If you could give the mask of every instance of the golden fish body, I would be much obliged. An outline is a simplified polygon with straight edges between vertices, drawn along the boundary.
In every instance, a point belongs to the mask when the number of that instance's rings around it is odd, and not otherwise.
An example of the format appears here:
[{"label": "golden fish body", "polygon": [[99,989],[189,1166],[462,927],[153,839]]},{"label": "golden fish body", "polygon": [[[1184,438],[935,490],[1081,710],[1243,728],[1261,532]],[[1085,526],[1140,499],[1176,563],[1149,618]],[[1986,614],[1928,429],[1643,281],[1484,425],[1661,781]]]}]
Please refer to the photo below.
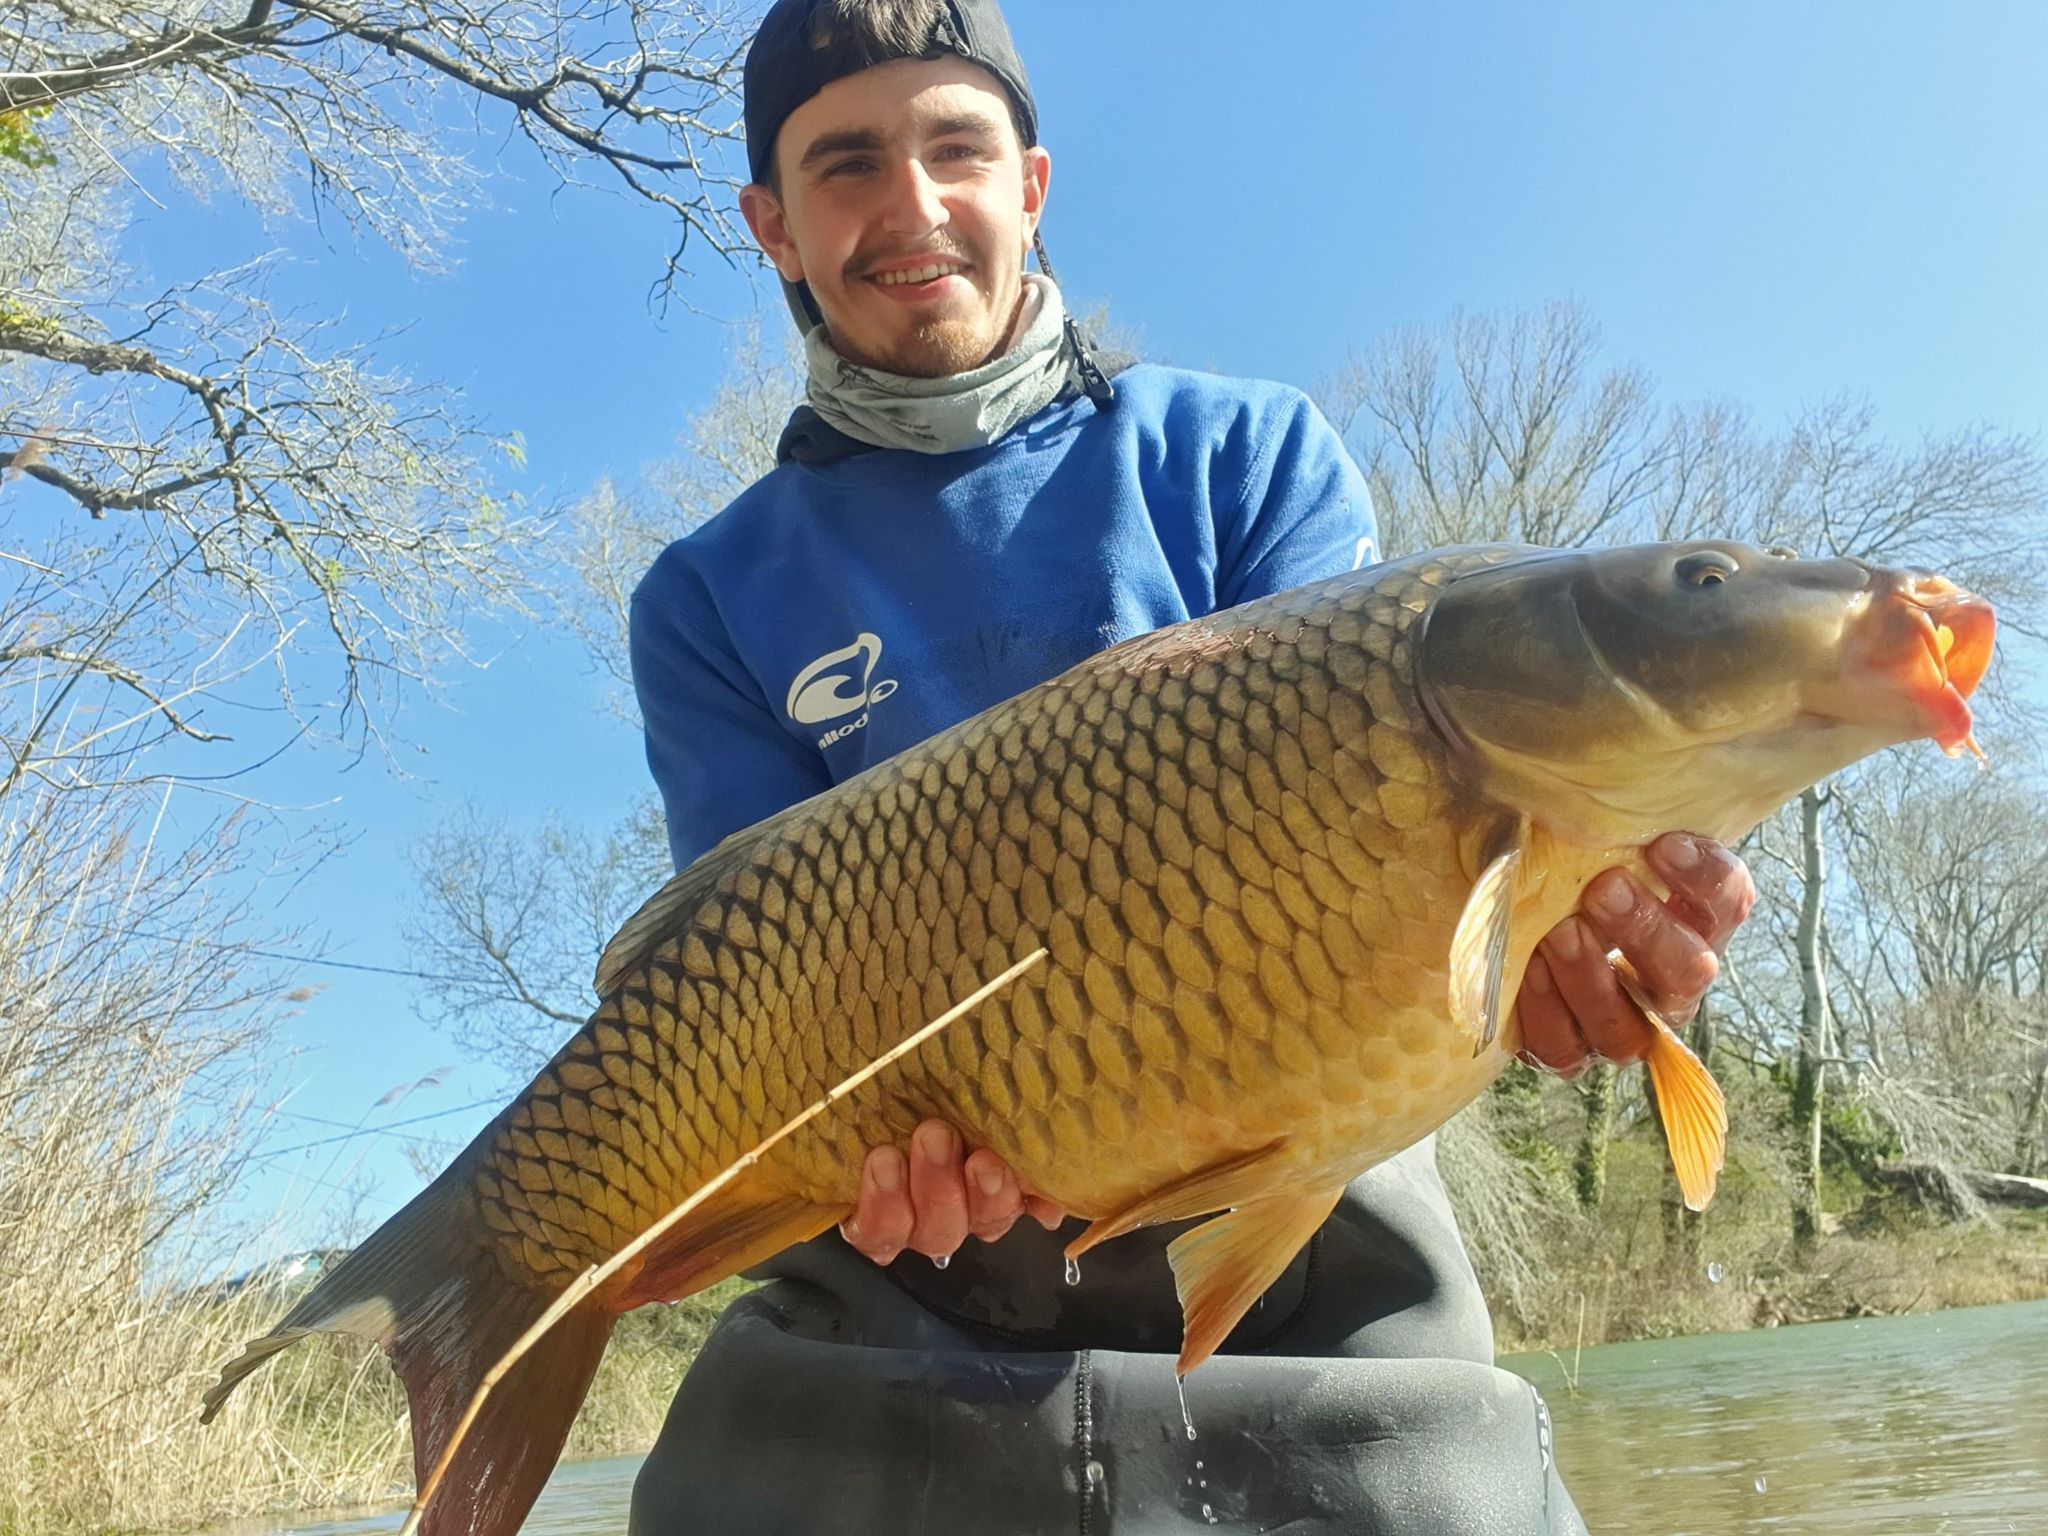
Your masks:
[{"label": "golden fish body", "polygon": [[[1321,1223],[1349,1179],[1439,1127],[1500,1072],[1520,1042],[1510,1005],[1534,946],[1596,874],[1668,829],[1733,840],[1804,786],[1880,747],[1920,735],[1969,744],[1968,695],[1989,663],[1990,610],[1941,579],[1724,544],[1558,554],[1503,546],[1430,554],[1336,578],[1123,644],[721,844],[653,896],[605,951],[594,1016],[452,1165],[223,1373],[207,1413],[260,1361],[308,1331],[339,1328],[379,1339],[406,1377],[422,1477],[454,1437],[461,1403],[555,1298],[704,1191],[710,1195],[542,1337],[499,1388],[448,1472],[467,1502],[429,1516],[427,1536],[509,1532],[546,1476],[617,1313],[690,1293],[820,1232],[852,1211],[864,1154],[937,1115],[1091,1225],[1068,1254],[1147,1223],[1210,1215],[1167,1249],[1187,1325],[1180,1369],[1205,1359]],[[1710,1077],[1666,1031],[1648,1057],[1680,1182],[1693,1204],[1710,1192],[1726,1121]],[[733,1166],[832,1090],[1017,961],[1042,949],[1046,960],[737,1172]]]}]

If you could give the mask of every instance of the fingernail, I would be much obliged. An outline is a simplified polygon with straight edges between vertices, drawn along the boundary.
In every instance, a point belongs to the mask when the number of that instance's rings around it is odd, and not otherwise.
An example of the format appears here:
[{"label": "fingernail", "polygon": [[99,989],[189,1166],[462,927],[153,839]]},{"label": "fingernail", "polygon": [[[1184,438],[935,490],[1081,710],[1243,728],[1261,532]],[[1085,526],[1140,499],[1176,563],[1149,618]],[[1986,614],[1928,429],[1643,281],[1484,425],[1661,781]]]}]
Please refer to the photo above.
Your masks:
[{"label": "fingernail", "polygon": [[950,1128],[940,1126],[920,1132],[918,1139],[920,1149],[927,1162],[937,1165],[949,1164],[954,1154],[953,1134]]},{"label": "fingernail", "polygon": [[1634,905],[1634,895],[1625,877],[1614,873],[1595,882],[1589,893],[1592,905],[1607,916],[1617,918],[1627,915]]},{"label": "fingernail", "polygon": [[884,1156],[876,1159],[873,1166],[873,1175],[876,1186],[884,1192],[895,1192],[901,1185],[902,1171],[896,1158]]},{"label": "fingernail", "polygon": [[1530,987],[1538,994],[1548,996],[1554,993],[1554,984],[1547,965],[1533,960],[1526,970],[1526,979]]},{"label": "fingernail", "polygon": [[984,1166],[978,1173],[978,1182],[985,1195],[994,1196],[1000,1193],[1003,1187],[1003,1177],[999,1171]]},{"label": "fingernail", "polygon": [[1570,962],[1578,958],[1582,947],[1578,920],[1569,919],[1555,928],[1545,941],[1561,961]]},{"label": "fingernail", "polygon": [[1688,870],[1698,865],[1702,856],[1699,846],[1692,838],[1679,835],[1674,835],[1666,838],[1660,848],[1660,854],[1663,862],[1673,869]]}]

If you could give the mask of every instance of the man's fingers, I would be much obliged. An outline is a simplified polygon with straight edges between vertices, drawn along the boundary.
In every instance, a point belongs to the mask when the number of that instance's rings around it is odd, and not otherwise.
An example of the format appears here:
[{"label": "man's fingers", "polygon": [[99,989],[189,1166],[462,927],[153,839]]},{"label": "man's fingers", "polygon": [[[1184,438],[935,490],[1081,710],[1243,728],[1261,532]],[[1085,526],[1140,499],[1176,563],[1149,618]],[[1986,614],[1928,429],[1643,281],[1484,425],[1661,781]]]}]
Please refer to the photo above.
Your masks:
[{"label": "man's fingers", "polygon": [[1047,1231],[1055,1231],[1066,1221],[1066,1213],[1064,1208],[1051,1200],[1037,1195],[1027,1195],[1025,1201],[1027,1213]]},{"label": "man's fingers", "polygon": [[969,1228],[977,1239],[991,1242],[1001,1238],[1024,1210],[1024,1196],[1013,1173],[1000,1156],[985,1147],[968,1155],[965,1166]]},{"label": "man's fingers", "polygon": [[1585,1044],[1602,1057],[1618,1062],[1635,1061],[1646,1054],[1654,1037],[1653,1028],[1625,993],[1607,956],[1607,945],[1582,917],[1572,916],[1559,923],[1541,943],[1550,975]]},{"label": "man's fingers", "polygon": [[1589,1047],[1580,1035],[1562,997],[1558,993],[1548,964],[1541,949],[1530,958],[1515,1008],[1522,1030],[1522,1059],[1532,1066],[1548,1069],[1568,1078],[1578,1075],[1588,1061]]},{"label": "man's fingers", "polygon": [[1581,908],[1600,935],[1603,948],[1618,948],[1634,969],[1650,1006],[1675,1026],[1688,1021],[1720,968],[1718,958],[1706,939],[1654,898],[1633,877],[1620,870],[1605,871],[1587,887]]},{"label": "man's fingers", "polygon": [[895,1147],[874,1147],[865,1160],[856,1214],[841,1225],[842,1234],[851,1246],[878,1265],[891,1263],[907,1244],[915,1221],[903,1152]]},{"label": "man's fingers", "polygon": [[1754,882],[1745,864],[1727,848],[1713,840],[1669,833],[1650,846],[1649,861],[1671,889],[1670,911],[1695,930],[1716,953],[1722,951],[1732,933],[1748,916],[1758,898]]},{"label": "man's fingers", "polygon": [[906,1246],[931,1258],[950,1256],[969,1235],[969,1220],[961,1140],[951,1126],[939,1120],[926,1120],[914,1132],[909,1160],[911,1201],[915,1219]]}]

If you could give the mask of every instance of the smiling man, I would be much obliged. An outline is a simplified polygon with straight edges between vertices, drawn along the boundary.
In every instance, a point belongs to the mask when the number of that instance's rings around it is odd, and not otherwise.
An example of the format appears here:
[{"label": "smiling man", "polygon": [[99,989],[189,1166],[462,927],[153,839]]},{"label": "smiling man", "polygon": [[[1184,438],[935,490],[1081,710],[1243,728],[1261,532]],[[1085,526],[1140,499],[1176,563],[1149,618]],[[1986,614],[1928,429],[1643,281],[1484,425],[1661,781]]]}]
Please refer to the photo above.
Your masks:
[{"label": "smiling man", "polygon": [[[1129,636],[1353,568],[1376,557],[1370,497],[1336,434],[1297,390],[1098,356],[1077,332],[1050,277],[1026,269],[1052,176],[1025,73],[992,0],[778,0],[746,60],[747,219],[806,332],[807,398],[783,434],[776,469],[659,558],[634,597],[632,665],[678,868],[719,840]],[[1181,1315],[1163,1250],[1179,1226],[1139,1232],[1091,1254],[1077,1284],[1064,1271],[1059,1213],[994,1156],[930,1121],[903,1147],[870,1152],[857,1211],[840,1232],[781,1255],[706,1342],[635,1489],[637,1534],[1153,1532],[1195,1529],[1477,1533],[1582,1530],[1551,1466],[1542,1411],[1525,1385],[1492,1367],[1491,1329],[1427,1142],[1356,1181],[1323,1228],[1188,1391],[1198,1442],[1188,1441],[1172,1373]],[[1618,983],[1608,951],[1626,954],[1667,1016],[1689,1017],[1754,894],[1742,866],[1715,844],[1672,837],[1651,853],[1674,895],[1661,903],[1619,870],[1602,877],[1534,960],[1517,1006],[1530,1059],[1558,1071],[1642,1055],[1650,1027]]]}]

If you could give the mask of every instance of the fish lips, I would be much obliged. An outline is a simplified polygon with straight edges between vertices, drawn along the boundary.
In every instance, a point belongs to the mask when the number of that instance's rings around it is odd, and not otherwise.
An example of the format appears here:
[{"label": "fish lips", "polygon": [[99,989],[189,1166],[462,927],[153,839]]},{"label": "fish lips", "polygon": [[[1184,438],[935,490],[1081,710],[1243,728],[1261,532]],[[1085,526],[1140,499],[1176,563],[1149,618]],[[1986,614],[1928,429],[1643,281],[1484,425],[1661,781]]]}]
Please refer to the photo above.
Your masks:
[{"label": "fish lips", "polygon": [[1849,628],[1850,662],[1838,687],[1816,702],[1821,713],[1847,722],[1893,727],[1903,737],[1930,737],[1952,757],[1966,751],[1983,756],[1973,737],[1973,714],[1968,701],[1988,670],[1995,643],[1996,616],[1992,604],[1946,578],[1922,572],[1874,570],[1863,597],[1863,610]]}]

